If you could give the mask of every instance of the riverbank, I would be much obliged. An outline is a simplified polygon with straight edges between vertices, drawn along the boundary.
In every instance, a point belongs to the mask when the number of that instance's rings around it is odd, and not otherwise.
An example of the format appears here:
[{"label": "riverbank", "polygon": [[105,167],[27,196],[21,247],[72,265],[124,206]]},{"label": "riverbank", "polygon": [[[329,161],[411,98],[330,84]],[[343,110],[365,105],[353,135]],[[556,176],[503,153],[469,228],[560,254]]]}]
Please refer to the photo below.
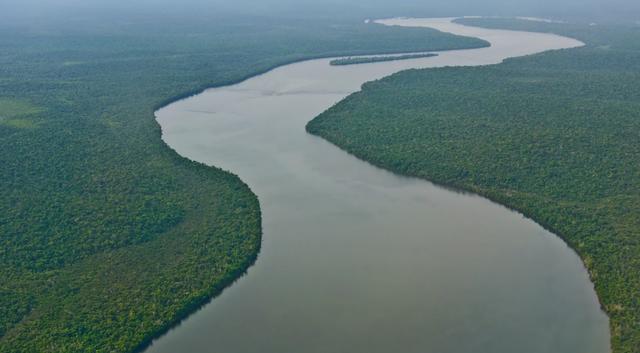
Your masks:
[{"label": "riverbank", "polygon": [[338,29],[312,17],[303,21],[221,16],[183,24],[159,21],[119,23],[96,20],[59,27],[48,24],[12,28],[1,35],[3,65],[0,104],[0,115],[12,118],[1,122],[0,183],[0,243],[0,352],[49,351],[100,352],[130,352],[184,317],[245,270],[255,258],[261,241],[261,215],[257,199],[245,183],[230,173],[182,158],[160,140],[161,131],[154,119],[154,108],[168,102],[166,98],[183,96],[210,86],[234,82],[282,64],[312,57],[367,53],[426,51],[444,46],[459,48],[483,43],[426,30],[404,31],[340,20]]},{"label": "riverbank", "polygon": [[632,82],[639,82],[637,32],[628,27],[601,27],[502,20],[464,19],[462,23],[481,27],[558,33],[583,40],[588,46],[579,49],[565,50],[509,60],[501,65],[478,68],[452,68],[404,72],[365,86],[362,92],[354,94],[309,124],[306,130],[328,140],[356,156],[388,170],[425,179],[482,195],[521,212],[561,237],[579,254],[588,269],[603,308],[611,319],[612,348],[614,352],[636,352],[639,337],[637,296],[639,291],[637,232],[640,228],[635,219],[640,203],[637,191],[638,180],[637,139],[627,136],[632,131],[638,131],[637,117],[640,108],[637,104],[640,88]]},{"label": "riverbank", "polygon": [[[280,352],[321,346],[324,352],[341,352],[347,344],[351,352],[426,351],[459,351],[482,345],[489,352],[511,352],[513,343],[533,353],[552,346],[564,351],[603,353],[608,347],[607,323],[580,260],[561,241],[527,219],[479,197],[454,193],[421,180],[399,177],[358,160],[318,138],[302,133],[307,122],[352,92],[360,90],[362,83],[410,68],[455,65],[481,65],[499,62],[504,58],[579,45],[574,41],[560,36],[478,30],[485,35],[491,34],[496,45],[488,48],[442,52],[438,57],[343,67],[329,66],[330,59],[313,60],[281,67],[233,86],[212,89],[165,107],[156,113],[165,142],[185,157],[236,172],[260,198],[263,215],[263,248],[257,263],[246,276],[150,347],[147,352],[206,351],[212,347],[229,352],[240,351]],[[425,25],[450,27],[448,19],[426,21]],[[536,265],[541,261],[557,270],[549,272]],[[516,320],[521,324],[517,327],[507,324]]]}]

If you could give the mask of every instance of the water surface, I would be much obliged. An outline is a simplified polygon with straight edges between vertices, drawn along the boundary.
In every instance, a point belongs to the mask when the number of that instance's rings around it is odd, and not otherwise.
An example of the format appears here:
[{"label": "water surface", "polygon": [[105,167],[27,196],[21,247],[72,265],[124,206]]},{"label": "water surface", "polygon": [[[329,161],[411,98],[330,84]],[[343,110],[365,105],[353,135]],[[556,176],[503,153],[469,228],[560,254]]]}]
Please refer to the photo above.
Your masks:
[{"label": "water surface", "polygon": [[159,110],[155,115],[162,128],[164,141],[185,157],[227,169],[247,182],[260,199],[263,216],[263,244],[260,256],[247,275],[148,349],[149,353],[198,352],[252,353],[313,352],[375,352],[609,353],[608,320],[601,310],[588,275],[576,254],[559,239],[523,216],[478,196],[453,192],[425,181],[397,176],[358,160],[325,141],[305,133],[304,124],[360,87],[363,83],[409,68],[494,64],[506,58],[581,45],[577,40],[552,35],[474,28],[450,23],[450,19],[396,19],[380,21],[387,25],[426,26],[452,33],[482,38],[492,43],[490,48],[441,52],[438,57],[348,66],[329,66],[330,59],[313,60],[284,66],[236,85],[212,89]]}]

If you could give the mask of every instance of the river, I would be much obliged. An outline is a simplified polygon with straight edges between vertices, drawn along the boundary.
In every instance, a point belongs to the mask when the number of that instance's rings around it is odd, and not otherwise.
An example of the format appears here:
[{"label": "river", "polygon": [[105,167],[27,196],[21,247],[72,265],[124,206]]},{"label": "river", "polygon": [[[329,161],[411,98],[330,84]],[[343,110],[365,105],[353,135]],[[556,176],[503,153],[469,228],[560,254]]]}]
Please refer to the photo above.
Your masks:
[{"label": "river", "polygon": [[311,60],[283,66],[235,85],[212,89],[156,111],[165,142],[185,157],[231,171],[245,181],[259,197],[263,216],[263,246],[257,262],[244,277],[149,347],[147,353],[202,352],[246,353],[319,352],[375,353],[379,352],[604,353],[610,352],[608,318],[602,312],[588,274],[578,256],[563,241],[520,214],[478,196],[448,190],[422,180],[398,176],[360,161],[321,139],[305,133],[304,124],[366,83],[409,68],[496,64],[506,58],[583,45],[578,41],[557,35],[474,28],[451,23],[451,19],[396,19],[377,21],[387,25],[432,27],[446,32],[485,39],[493,45],[487,48],[439,52],[437,57],[347,66],[329,66],[330,59]]}]

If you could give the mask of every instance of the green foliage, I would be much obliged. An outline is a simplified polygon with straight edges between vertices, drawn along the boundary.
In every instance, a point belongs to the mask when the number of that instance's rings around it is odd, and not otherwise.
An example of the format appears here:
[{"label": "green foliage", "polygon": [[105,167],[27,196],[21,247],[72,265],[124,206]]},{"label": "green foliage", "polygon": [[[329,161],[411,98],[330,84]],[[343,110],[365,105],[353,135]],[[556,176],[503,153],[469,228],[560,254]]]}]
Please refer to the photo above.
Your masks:
[{"label": "green foliage", "polygon": [[14,99],[6,99],[0,98],[0,117],[7,118],[11,118],[23,115],[33,114],[37,113],[42,110],[26,102]]},{"label": "green foliage", "polygon": [[161,105],[209,86],[231,83],[281,64],[312,57],[419,51],[445,47],[451,49],[483,45],[482,41],[457,37],[429,30],[388,28],[378,25],[247,18],[226,19],[222,16],[205,21],[151,22],[124,19],[81,26],[49,27],[30,26],[0,29],[0,166],[0,338],[0,352],[127,352],[136,350],[211,298],[243,273],[257,255],[260,245],[260,212],[257,199],[240,179],[226,172],[183,159],[163,143],[152,112]]},{"label": "green foliage", "polygon": [[314,120],[307,127],[308,131],[323,137],[357,156],[374,164],[404,174],[428,179],[437,183],[475,192],[520,211],[561,236],[578,252],[587,266],[602,304],[611,319],[612,345],[616,353],[639,353],[640,343],[640,127],[640,29],[608,27],[601,28],[500,21],[464,20],[475,24],[533,30],[544,28],[577,37],[590,45],[584,48],[556,51],[524,58],[512,59],[501,65],[470,68],[449,68],[406,71],[378,81],[365,84],[362,91],[351,96]]},{"label": "green foliage", "polygon": [[403,60],[426,58],[437,56],[437,54],[425,53],[427,54],[410,54],[395,56],[383,56],[361,57],[350,57],[331,60],[329,64],[336,66],[346,65],[361,64],[371,63],[392,61]]}]

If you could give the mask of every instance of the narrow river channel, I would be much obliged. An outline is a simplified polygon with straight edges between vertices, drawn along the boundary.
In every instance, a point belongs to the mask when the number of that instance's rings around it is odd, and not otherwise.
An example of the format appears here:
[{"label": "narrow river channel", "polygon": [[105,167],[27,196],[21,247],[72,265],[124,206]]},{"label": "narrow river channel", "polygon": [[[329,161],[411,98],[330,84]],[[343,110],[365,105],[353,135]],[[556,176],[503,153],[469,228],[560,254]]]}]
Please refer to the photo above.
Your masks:
[{"label": "narrow river channel", "polygon": [[148,348],[149,353],[201,352],[244,353],[418,352],[423,353],[609,353],[608,319],[601,310],[587,272],[576,254],[560,239],[519,214],[480,197],[440,188],[426,181],[398,176],[360,161],[323,140],[305,133],[304,124],[366,83],[405,69],[499,63],[506,58],[583,45],[576,40],[549,34],[483,29],[453,24],[450,19],[395,19],[379,21],[387,25],[432,27],[442,31],[485,39],[493,45],[488,48],[442,52],[436,57],[350,66],[329,66],[329,59],[312,60],[284,66],[238,84],[209,90],[156,111],[165,142],[183,156],[236,173],[259,197],[263,214],[263,247],[256,263],[243,278]]}]

